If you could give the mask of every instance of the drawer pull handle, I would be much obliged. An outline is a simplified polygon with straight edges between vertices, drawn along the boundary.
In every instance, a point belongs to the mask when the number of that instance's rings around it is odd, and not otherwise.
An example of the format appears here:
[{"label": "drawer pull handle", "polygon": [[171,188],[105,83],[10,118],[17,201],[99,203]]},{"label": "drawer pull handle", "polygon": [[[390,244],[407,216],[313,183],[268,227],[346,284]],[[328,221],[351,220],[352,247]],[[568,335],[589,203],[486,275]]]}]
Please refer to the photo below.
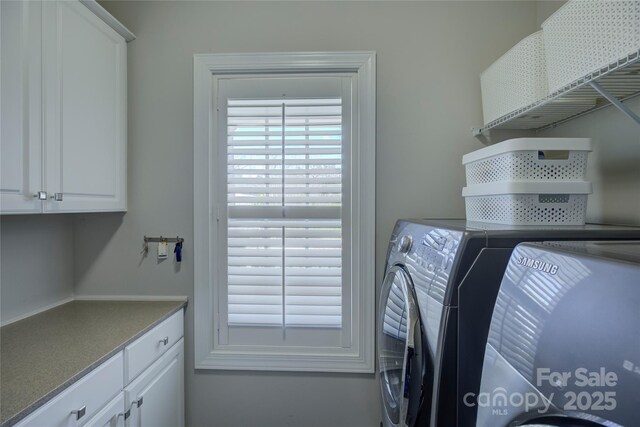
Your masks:
[{"label": "drawer pull handle", "polygon": [[76,410],[72,410],[71,413],[71,414],[75,415],[76,420],[78,420],[82,418],[86,413],[86,405]]},{"label": "drawer pull handle", "polygon": [[138,408],[142,407],[143,402],[143,398],[142,396],[137,399],[131,402],[128,409],[126,410],[124,414],[120,414],[117,416],[123,415],[125,420],[127,420],[131,415],[131,409],[134,405]]},{"label": "drawer pull handle", "polygon": [[166,346],[167,345],[169,341],[169,337],[167,337],[169,336],[165,337],[159,340],[159,344],[160,343]]}]

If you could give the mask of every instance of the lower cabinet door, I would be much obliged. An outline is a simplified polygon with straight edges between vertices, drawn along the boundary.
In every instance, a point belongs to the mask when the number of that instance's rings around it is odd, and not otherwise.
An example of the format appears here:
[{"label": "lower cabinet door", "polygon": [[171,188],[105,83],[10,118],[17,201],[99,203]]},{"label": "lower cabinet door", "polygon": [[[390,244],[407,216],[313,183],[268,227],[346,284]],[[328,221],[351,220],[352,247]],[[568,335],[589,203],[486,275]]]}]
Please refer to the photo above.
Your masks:
[{"label": "lower cabinet door", "polygon": [[93,417],[84,424],[83,427],[123,427],[125,422],[125,403],[124,391],[122,391],[110,402]]},{"label": "lower cabinet door", "polygon": [[134,381],[125,388],[125,404],[131,407],[126,423],[126,427],[184,427],[184,360],[183,339],[180,339],[177,343],[148,368]]}]

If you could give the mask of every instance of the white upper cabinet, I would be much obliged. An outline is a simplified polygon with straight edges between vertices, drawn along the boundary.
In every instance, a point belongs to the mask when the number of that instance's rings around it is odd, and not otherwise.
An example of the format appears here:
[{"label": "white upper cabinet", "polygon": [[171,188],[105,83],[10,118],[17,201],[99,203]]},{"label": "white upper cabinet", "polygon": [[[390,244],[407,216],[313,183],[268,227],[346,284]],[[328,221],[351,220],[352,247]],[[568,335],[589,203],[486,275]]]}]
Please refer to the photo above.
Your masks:
[{"label": "white upper cabinet", "polygon": [[0,206],[0,212],[5,213],[19,213],[40,212],[42,203],[34,195],[43,189],[42,175],[41,110],[41,2],[32,2],[0,1]]},{"label": "white upper cabinet", "polygon": [[[126,43],[124,39],[82,4],[75,1],[43,2],[43,30],[44,156],[46,189],[53,202],[44,204],[44,210],[54,212],[105,211],[126,210]],[[62,200],[56,201],[56,194],[61,194]]]},{"label": "white upper cabinet", "polygon": [[[94,12],[104,12],[96,3],[69,0],[37,2],[2,2],[2,152],[1,213],[126,211],[126,39]],[[20,19],[5,18],[5,10],[14,15],[21,13]],[[28,44],[17,34],[29,34]],[[32,196],[41,192],[42,202]],[[115,20],[105,12],[102,17],[108,16],[112,25]],[[15,80],[21,83],[19,88],[13,88]],[[31,61],[24,60],[34,50]],[[5,130],[4,122],[10,122],[11,126]]]}]

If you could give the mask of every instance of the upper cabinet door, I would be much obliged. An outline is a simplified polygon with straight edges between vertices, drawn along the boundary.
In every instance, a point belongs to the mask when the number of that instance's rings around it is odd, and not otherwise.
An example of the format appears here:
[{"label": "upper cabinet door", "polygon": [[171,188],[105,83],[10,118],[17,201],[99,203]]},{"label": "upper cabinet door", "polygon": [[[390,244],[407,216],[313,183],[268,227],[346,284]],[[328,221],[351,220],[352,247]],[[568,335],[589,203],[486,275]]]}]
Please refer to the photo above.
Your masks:
[{"label": "upper cabinet door", "polygon": [[45,188],[50,198],[44,205],[44,212],[126,211],[126,41],[80,2],[74,1],[43,2],[43,83]]},{"label": "upper cabinet door", "polygon": [[40,212],[42,203],[34,194],[44,189],[42,181],[41,106],[41,2],[28,2],[0,1],[0,213],[25,213]]}]

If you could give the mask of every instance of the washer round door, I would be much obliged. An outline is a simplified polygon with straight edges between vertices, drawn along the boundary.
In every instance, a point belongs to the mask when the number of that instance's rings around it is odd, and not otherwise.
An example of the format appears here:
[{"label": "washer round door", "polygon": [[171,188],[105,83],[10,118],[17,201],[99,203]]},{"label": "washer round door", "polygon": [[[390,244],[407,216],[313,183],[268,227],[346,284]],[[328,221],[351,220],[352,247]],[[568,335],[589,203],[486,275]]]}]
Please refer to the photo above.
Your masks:
[{"label": "washer round door", "polygon": [[422,399],[421,393],[424,367],[421,323],[410,277],[402,267],[394,266],[387,273],[381,290],[378,326],[378,357],[385,426],[413,426]]}]

